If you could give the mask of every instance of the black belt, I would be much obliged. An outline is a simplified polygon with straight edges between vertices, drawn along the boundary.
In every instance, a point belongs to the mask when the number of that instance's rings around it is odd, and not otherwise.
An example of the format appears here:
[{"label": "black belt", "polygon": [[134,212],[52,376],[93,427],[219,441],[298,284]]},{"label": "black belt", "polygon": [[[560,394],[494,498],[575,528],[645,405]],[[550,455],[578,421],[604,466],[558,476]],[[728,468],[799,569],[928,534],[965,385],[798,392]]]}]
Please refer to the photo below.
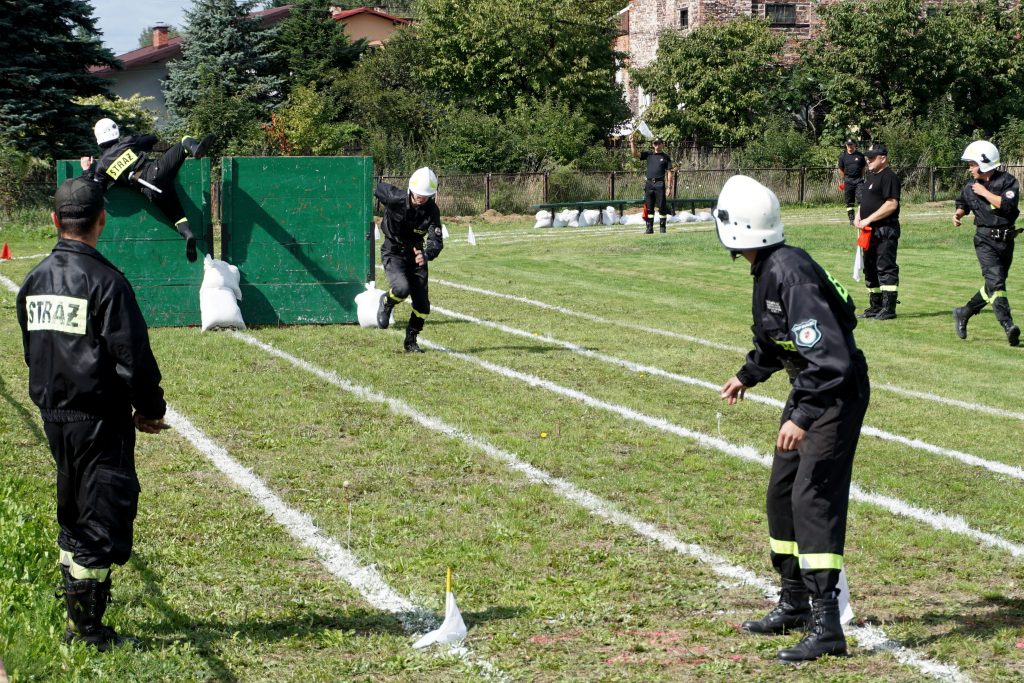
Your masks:
[{"label": "black belt", "polygon": [[979,233],[983,236],[995,241],[1004,242],[1012,241],[1021,230],[1011,227],[998,228],[984,227],[978,229]]},{"label": "black belt", "polygon": [[665,182],[665,177],[660,177],[662,178],[647,178],[648,183],[649,182]]}]

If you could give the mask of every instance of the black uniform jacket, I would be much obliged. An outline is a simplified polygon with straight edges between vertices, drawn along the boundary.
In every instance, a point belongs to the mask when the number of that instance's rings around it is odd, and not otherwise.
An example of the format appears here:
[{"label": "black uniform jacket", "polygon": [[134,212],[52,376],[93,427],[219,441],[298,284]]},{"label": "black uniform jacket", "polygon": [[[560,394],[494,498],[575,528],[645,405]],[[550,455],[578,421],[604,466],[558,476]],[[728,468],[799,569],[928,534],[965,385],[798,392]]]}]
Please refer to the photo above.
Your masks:
[{"label": "black uniform jacket", "polygon": [[146,161],[147,153],[152,150],[157,141],[156,136],[150,135],[123,136],[112,145],[103,150],[101,155],[83,175],[102,184],[105,191],[111,183],[119,183],[126,186],[130,186],[129,179],[130,175],[142,169]]},{"label": "black uniform jacket", "polygon": [[1020,189],[1018,181],[1013,175],[996,169],[988,181],[982,183],[987,190],[1002,197],[1000,209],[995,209],[987,200],[975,194],[972,188],[974,179],[967,183],[955,201],[956,207],[967,213],[974,213],[975,225],[979,228],[985,228],[983,235],[988,236],[988,228],[1006,228],[1013,227],[1020,213],[1018,204]]},{"label": "black uniform jacket", "polygon": [[647,181],[663,182],[668,171],[672,169],[672,160],[667,154],[656,152],[651,152],[645,151],[640,153],[640,159],[647,162],[646,175]]},{"label": "black uniform jacket", "polygon": [[781,368],[787,369],[791,377],[793,410],[790,419],[805,431],[846,390],[844,385],[864,363],[854,361],[863,357],[854,340],[852,332],[856,325],[854,304],[844,287],[836,281],[802,249],[783,245],[760,251],[751,269],[754,280],[753,296],[754,346],[736,377],[748,388],[764,381]]},{"label": "black uniform jacket", "polygon": [[17,314],[22,333],[25,360],[29,367],[29,393],[47,422],[64,422],[129,413],[132,406],[143,416],[156,419],[164,416],[166,406],[160,386],[161,375],[149,343],[147,327],[131,286],[123,274],[95,249],[76,240],[59,240],[51,254],[28,274],[17,296]]},{"label": "black uniform jacket", "polygon": [[381,230],[384,236],[382,252],[403,256],[409,255],[413,247],[421,249],[429,261],[437,257],[443,248],[442,230],[440,212],[432,196],[424,205],[413,205],[407,191],[387,183],[379,183],[373,194],[386,208],[381,224]]},{"label": "black uniform jacket", "polygon": [[867,164],[865,156],[860,152],[855,150],[852,154],[844,151],[840,156],[838,160],[838,168],[844,175],[847,180],[859,181],[863,176]]}]

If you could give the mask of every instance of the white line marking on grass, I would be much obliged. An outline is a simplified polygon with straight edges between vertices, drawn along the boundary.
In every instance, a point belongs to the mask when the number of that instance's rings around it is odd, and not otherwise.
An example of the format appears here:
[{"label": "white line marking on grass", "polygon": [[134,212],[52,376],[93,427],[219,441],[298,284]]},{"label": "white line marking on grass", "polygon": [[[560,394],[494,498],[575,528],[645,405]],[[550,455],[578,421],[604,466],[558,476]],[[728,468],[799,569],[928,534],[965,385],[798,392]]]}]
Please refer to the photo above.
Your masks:
[{"label": "white line marking on grass", "polygon": [[[592,514],[613,524],[631,529],[638,534],[656,542],[668,551],[693,558],[709,567],[712,572],[739,585],[749,585],[760,591],[767,599],[774,599],[777,593],[776,584],[697,545],[683,542],[674,535],[621,510],[613,503],[564,479],[555,476],[522,460],[514,453],[501,449],[482,438],[463,431],[435,417],[424,414],[404,401],[389,397],[371,388],[360,386],[338,376],[335,372],[326,370],[244,333],[232,332],[234,336],[244,342],[316,376],[330,384],[365,401],[384,404],[395,414],[407,417],[424,427],[479,449],[531,481],[548,487],[560,496],[578,505]],[[938,680],[954,683],[967,683],[970,679],[955,666],[934,661],[888,637],[881,628],[870,626],[849,626],[845,628],[865,650],[890,651],[896,660]]]},{"label": "white line marking on grass", "polygon": [[[607,355],[570,342],[489,321],[434,305],[433,310],[447,316],[500,331],[512,335],[559,346],[576,354],[596,359],[634,372],[661,377],[677,382],[708,389],[717,393],[722,385],[664,370],[655,366],[646,365]],[[870,426],[864,426],[861,433],[883,440],[902,444],[911,448],[954,459],[969,465],[983,468],[993,472],[1024,481],[1024,468],[989,460],[967,453],[934,445],[918,439],[909,438]],[[779,408],[784,407],[784,402],[748,391],[744,397],[751,401]]]},{"label": "white line marking on grass", "polygon": [[[617,321],[532,299],[463,284],[439,278],[431,278],[431,282],[464,291],[526,304],[543,309],[601,324],[611,325],[666,337],[679,339],[708,347],[745,354],[750,348],[734,346],[658,328],[649,327],[622,321]],[[872,388],[891,392],[906,396],[957,407],[971,411],[995,415],[1024,421],[1024,413],[1011,411],[982,404],[968,402],[940,396],[935,394],[906,389],[889,384],[873,384]]]},{"label": "white line marking on grass", "polygon": [[15,294],[19,291],[20,287],[14,282],[5,276],[0,275],[0,282],[10,291]]},{"label": "white line marking on grass", "polygon": [[[752,447],[735,445],[723,439],[689,429],[663,419],[644,414],[630,408],[601,400],[577,390],[562,386],[536,376],[495,364],[472,355],[454,351],[420,337],[421,344],[483,368],[502,376],[570,398],[589,406],[601,409],[665,432],[686,438],[728,455],[760,464],[765,467],[771,468],[772,456],[762,454]],[[868,503],[885,509],[896,515],[918,520],[938,530],[943,530],[975,539],[985,545],[1005,550],[1015,557],[1024,556],[1024,547],[995,535],[972,528],[960,516],[952,516],[913,506],[898,499],[865,491],[855,484],[851,484],[850,500]]]},{"label": "white line marking on grass", "polygon": [[[166,416],[167,421],[202,453],[229,479],[253,498],[269,515],[289,532],[291,536],[316,554],[328,571],[350,584],[375,608],[395,615],[410,635],[424,632],[424,623],[438,622],[433,612],[417,606],[389,586],[375,568],[361,564],[356,557],[320,530],[308,515],[292,508],[273,492],[255,473],[232,458],[226,451],[197,428],[184,416],[168,405]],[[507,681],[506,676],[491,663],[472,656],[464,646],[447,650],[491,677]]]},{"label": "white line marking on grass", "polygon": [[[51,252],[44,252],[46,253],[41,253],[23,256],[17,256],[7,260],[15,261],[16,260],[22,260],[39,259],[48,255]],[[0,263],[2,263],[6,260],[0,260]]]}]

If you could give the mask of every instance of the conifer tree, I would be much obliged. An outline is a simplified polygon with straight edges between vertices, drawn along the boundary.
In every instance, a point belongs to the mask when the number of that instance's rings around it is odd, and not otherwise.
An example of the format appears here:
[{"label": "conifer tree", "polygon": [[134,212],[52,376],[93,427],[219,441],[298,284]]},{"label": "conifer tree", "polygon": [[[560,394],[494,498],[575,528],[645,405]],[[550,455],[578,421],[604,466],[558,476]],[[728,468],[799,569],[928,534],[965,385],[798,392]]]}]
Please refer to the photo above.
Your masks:
[{"label": "conifer tree", "polygon": [[289,17],[281,22],[278,37],[278,45],[292,84],[297,86],[310,84],[327,85],[355,64],[368,45],[365,40],[351,41],[345,32],[343,24],[332,18],[331,8],[333,4],[330,0],[295,0]]},{"label": "conifer tree", "polygon": [[47,158],[76,157],[95,148],[91,127],[102,114],[97,106],[76,104],[73,99],[109,94],[106,80],[88,73],[89,66],[117,66],[114,55],[102,45],[92,8],[86,0],[0,0],[0,96],[0,141],[24,152]]}]

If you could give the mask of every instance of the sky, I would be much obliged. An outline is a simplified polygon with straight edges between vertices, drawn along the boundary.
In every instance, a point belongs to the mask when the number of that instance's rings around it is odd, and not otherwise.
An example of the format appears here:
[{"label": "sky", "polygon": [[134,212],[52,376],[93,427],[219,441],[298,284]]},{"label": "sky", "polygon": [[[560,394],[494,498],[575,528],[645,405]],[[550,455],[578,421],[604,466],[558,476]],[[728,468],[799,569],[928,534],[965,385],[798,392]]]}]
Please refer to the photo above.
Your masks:
[{"label": "sky", "polygon": [[97,20],[97,28],[101,31],[104,45],[112,50],[116,56],[138,48],[138,38],[143,29],[161,21],[181,29],[184,23],[184,10],[192,6],[192,0],[89,0],[94,9],[93,15]]}]

